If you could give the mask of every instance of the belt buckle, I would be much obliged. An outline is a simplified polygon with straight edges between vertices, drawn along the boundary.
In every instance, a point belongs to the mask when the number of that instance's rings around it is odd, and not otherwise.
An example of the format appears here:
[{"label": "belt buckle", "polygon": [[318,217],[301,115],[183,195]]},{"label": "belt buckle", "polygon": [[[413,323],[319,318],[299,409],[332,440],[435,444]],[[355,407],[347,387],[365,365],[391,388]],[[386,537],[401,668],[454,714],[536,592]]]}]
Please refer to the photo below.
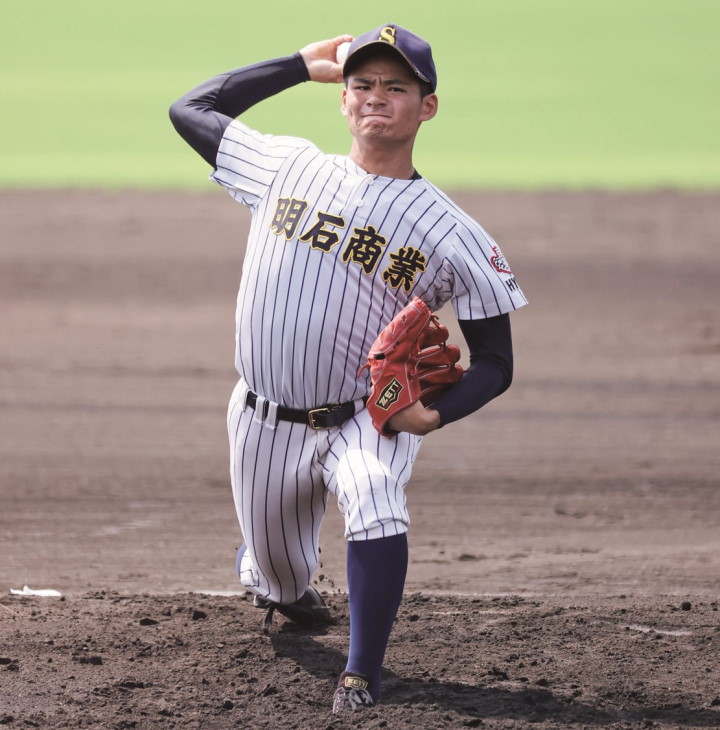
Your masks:
[{"label": "belt buckle", "polygon": [[329,428],[329,426],[318,424],[315,419],[320,416],[327,415],[339,409],[341,405],[335,404],[334,405],[326,406],[319,408],[308,410],[308,423],[311,428],[315,430],[321,430]]}]

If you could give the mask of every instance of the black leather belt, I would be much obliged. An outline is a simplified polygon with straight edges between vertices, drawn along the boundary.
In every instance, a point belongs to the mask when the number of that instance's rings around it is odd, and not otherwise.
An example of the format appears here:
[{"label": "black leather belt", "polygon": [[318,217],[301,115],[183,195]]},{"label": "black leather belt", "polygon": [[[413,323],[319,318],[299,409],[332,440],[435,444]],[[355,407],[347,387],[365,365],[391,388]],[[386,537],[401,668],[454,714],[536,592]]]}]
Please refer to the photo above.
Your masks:
[{"label": "black leather belt", "polygon": [[[276,413],[278,419],[303,424],[316,430],[329,428],[342,425],[355,414],[355,401],[350,401],[342,404],[331,405],[309,410],[293,409],[278,405]],[[247,405],[255,410],[258,395],[249,389],[246,401]],[[263,419],[267,413],[268,403],[266,401]]]}]

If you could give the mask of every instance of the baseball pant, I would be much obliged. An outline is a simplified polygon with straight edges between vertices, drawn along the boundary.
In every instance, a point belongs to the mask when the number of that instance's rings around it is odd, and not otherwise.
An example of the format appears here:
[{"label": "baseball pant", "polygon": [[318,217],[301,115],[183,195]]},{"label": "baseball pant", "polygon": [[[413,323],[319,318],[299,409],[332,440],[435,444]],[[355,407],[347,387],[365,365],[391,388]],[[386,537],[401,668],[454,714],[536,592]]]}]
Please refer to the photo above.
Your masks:
[{"label": "baseball pant", "polygon": [[[319,533],[329,494],[334,495],[345,522],[346,540],[370,540],[407,532],[409,522],[405,491],[422,438],[405,432],[389,439],[377,433],[365,407],[339,427],[317,430],[304,425],[275,419],[275,403],[265,409],[248,407],[245,402],[248,388],[242,378],[233,392],[228,409],[228,430],[230,446],[230,472],[236,510],[247,549],[240,562],[239,571],[241,583],[255,593],[278,603],[291,603],[303,595],[319,563]],[[267,414],[263,421],[259,416],[264,410]]]}]

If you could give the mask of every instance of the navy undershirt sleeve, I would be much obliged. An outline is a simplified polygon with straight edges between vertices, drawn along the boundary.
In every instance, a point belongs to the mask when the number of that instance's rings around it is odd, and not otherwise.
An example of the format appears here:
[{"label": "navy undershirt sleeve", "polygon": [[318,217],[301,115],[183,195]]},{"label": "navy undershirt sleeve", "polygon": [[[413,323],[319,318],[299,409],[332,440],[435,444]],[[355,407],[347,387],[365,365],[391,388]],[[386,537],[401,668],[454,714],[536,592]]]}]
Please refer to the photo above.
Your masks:
[{"label": "navy undershirt sleeve", "polygon": [[441,427],[464,417],[477,410],[506,390],[511,385],[513,370],[513,358],[510,322],[509,313],[482,320],[459,320],[460,327],[470,352],[470,365],[460,381],[439,398],[430,408],[439,411]]},{"label": "navy undershirt sleeve", "polygon": [[309,73],[300,52],[288,57],[261,62],[216,76],[194,88],[175,102],[170,109],[170,118],[180,136],[211,165],[215,168],[217,152],[226,128],[235,118],[255,104],[295,85],[309,80]]}]

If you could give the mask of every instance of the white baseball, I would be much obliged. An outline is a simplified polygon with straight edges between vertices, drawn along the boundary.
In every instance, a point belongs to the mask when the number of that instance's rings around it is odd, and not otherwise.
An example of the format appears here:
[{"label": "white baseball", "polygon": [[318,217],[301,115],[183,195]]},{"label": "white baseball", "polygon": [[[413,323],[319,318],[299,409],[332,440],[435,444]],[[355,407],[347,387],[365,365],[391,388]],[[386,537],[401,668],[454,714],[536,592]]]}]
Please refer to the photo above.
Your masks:
[{"label": "white baseball", "polygon": [[336,59],[338,64],[342,65],[347,57],[351,42],[342,42],[338,47],[336,53]]}]

